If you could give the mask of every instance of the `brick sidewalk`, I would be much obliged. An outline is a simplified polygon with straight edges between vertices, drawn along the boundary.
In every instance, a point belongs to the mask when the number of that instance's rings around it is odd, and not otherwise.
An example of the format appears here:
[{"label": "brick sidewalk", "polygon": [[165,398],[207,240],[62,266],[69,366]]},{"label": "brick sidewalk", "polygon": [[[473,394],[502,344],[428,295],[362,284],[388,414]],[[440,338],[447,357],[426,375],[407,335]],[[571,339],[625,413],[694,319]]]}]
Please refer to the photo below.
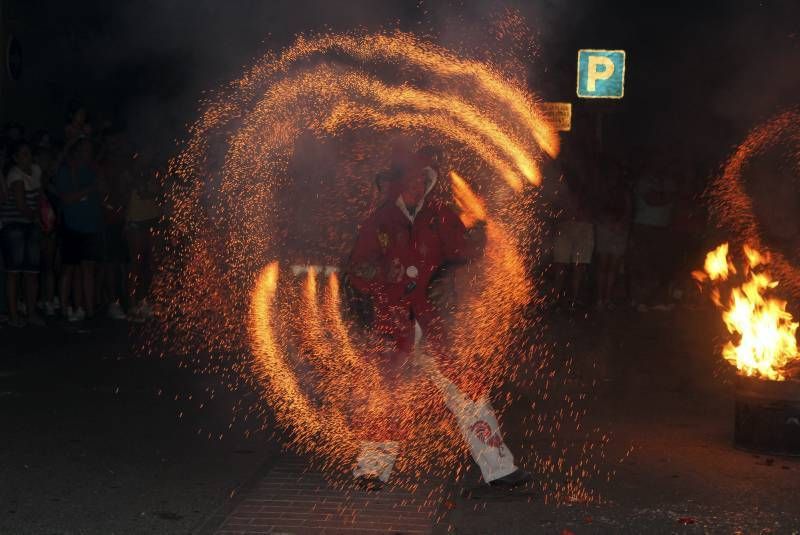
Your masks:
[{"label": "brick sidewalk", "polygon": [[433,528],[438,499],[429,497],[429,492],[420,490],[413,494],[404,490],[387,488],[376,493],[352,489],[335,489],[319,472],[306,472],[306,463],[293,459],[280,462],[260,481],[244,494],[240,502],[215,531],[219,535],[272,534],[294,535],[319,534],[430,534]]}]

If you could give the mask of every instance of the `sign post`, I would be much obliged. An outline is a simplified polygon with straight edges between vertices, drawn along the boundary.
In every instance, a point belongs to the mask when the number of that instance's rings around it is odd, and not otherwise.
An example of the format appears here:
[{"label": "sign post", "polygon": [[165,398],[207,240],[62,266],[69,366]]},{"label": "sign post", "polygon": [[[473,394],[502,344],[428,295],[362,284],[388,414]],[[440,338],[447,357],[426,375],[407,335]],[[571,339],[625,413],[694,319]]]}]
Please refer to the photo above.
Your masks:
[{"label": "sign post", "polygon": [[[624,88],[626,64],[626,54],[624,50],[582,49],[578,51],[576,92],[579,98],[596,99],[622,99],[624,95]],[[602,150],[603,138],[603,110],[599,110],[596,117],[596,126],[597,148],[598,152]]]}]

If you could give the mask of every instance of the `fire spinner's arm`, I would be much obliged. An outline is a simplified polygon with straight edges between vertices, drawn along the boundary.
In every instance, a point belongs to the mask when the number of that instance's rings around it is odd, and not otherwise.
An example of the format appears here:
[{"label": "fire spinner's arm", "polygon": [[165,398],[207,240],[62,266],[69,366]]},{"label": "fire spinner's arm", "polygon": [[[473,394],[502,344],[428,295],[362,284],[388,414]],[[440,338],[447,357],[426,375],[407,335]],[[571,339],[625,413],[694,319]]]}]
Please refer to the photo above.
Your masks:
[{"label": "fire spinner's arm", "polygon": [[481,255],[483,248],[483,240],[477,238],[486,231],[482,228],[475,227],[467,229],[455,212],[445,206],[440,211],[440,222],[439,229],[442,240],[445,261],[449,263],[464,263]]}]

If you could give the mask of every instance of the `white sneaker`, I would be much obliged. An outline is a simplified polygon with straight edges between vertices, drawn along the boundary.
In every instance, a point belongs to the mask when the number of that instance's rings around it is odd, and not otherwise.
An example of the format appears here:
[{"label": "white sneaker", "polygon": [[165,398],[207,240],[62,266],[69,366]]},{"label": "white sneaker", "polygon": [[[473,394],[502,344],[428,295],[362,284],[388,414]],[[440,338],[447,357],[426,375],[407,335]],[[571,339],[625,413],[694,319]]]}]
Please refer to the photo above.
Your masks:
[{"label": "white sneaker", "polygon": [[136,305],[129,310],[127,316],[127,320],[136,323],[143,323],[145,320],[142,310],[141,304]]},{"label": "white sneaker", "polygon": [[115,320],[125,320],[127,317],[122,308],[118,302],[112,302],[108,308],[108,317]]},{"label": "white sneaker", "polygon": [[80,307],[79,307],[73,311],[73,310],[68,308],[67,315],[67,320],[70,322],[77,322],[85,320],[85,314],[84,310]]},{"label": "white sneaker", "polygon": [[154,316],[153,310],[151,306],[146,299],[142,299],[140,303],[140,312],[142,316],[146,318],[150,318]]}]

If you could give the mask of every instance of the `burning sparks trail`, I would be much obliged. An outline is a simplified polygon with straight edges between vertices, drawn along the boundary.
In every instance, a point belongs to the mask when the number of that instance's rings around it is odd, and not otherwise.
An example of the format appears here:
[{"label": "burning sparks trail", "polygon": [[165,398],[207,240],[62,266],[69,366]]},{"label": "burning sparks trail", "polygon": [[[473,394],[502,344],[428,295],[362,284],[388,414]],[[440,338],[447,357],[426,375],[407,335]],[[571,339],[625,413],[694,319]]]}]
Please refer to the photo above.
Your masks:
[{"label": "burning sparks trail", "polygon": [[[487,240],[483,256],[457,271],[455,296],[439,304],[454,327],[443,377],[458,377],[464,392],[475,397],[510,380],[520,385],[535,353],[520,336],[537,324],[520,313],[535,297],[526,269],[535,260],[526,245],[540,227],[529,206],[542,179],[539,162],[558,153],[558,137],[539,114],[536,101],[520,82],[488,63],[464,58],[407,33],[396,33],[304,37],[279,55],[269,54],[237,80],[210,98],[182,151],[171,163],[170,224],[166,239],[165,267],[155,283],[158,305],[167,319],[168,337],[183,353],[208,354],[216,370],[228,371],[261,392],[293,446],[332,468],[349,467],[364,426],[401,428],[404,442],[399,471],[410,475],[438,468],[447,474],[462,473],[461,443],[436,383],[439,376],[427,366],[410,367],[392,396],[387,395],[372,356],[379,344],[354,314],[346,278],[323,266],[339,266],[351,250],[357,228],[377,204],[371,178],[390,164],[393,142],[441,149],[440,176],[449,176],[432,195],[456,205],[466,228],[485,227]],[[570,467],[565,455],[538,458],[540,478],[552,481],[558,473],[566,480],[560,487],[553,482],[549,490],[576,498],[589,496],[580,481],[595,471],[586,447]],[[580,412],[569,399],[569,411],[554,417],[556,431],[570,417],[577,424]],[[290,271],[290,264],[321,266]],[[537,433],[547,425],[539,420]],[[238,356],[252,353],[252,360]]]},{"label": "burning sparks trail", "polygon": [[797,214],[796,195],[800,173],[800,109],[794,108],[780,114],[754,129],[738,147],[725,165],[722,174],[714,180],[709,189],[712,216],[718,226],[731,236],[736,236],[737,245],[749,244],[753,249],[769,252],[771,269],[780,280],[787,295],[800,300],[800,259],[796,255],[796,246],[783,246],[782,241],[790,244],[800,231],[795,219]]},{"label": "burning sparks trail", "polygon": [[736,367],[740,374],[778,381],[782,381],[797,373],[800,356],[797,348],[796,333],[798,324],[786,309],[786,302],[768,297],[767,292],[779,286],[765,270],[770,258],[745,244],[743,251],[746,261],[743,271],[744,282],[739,286],[732,288],[728,299],[721,299],[720,285],[738,272],[728,254],[728,244],[724,243],[707,255],[703,272],[695,272],[694,277],[701,282],[708,280],[713,283],[712,298],[716,305],[723,309],[722,317],[728,330],[736,339],[728,342],[722,350],[724,358]]}]

